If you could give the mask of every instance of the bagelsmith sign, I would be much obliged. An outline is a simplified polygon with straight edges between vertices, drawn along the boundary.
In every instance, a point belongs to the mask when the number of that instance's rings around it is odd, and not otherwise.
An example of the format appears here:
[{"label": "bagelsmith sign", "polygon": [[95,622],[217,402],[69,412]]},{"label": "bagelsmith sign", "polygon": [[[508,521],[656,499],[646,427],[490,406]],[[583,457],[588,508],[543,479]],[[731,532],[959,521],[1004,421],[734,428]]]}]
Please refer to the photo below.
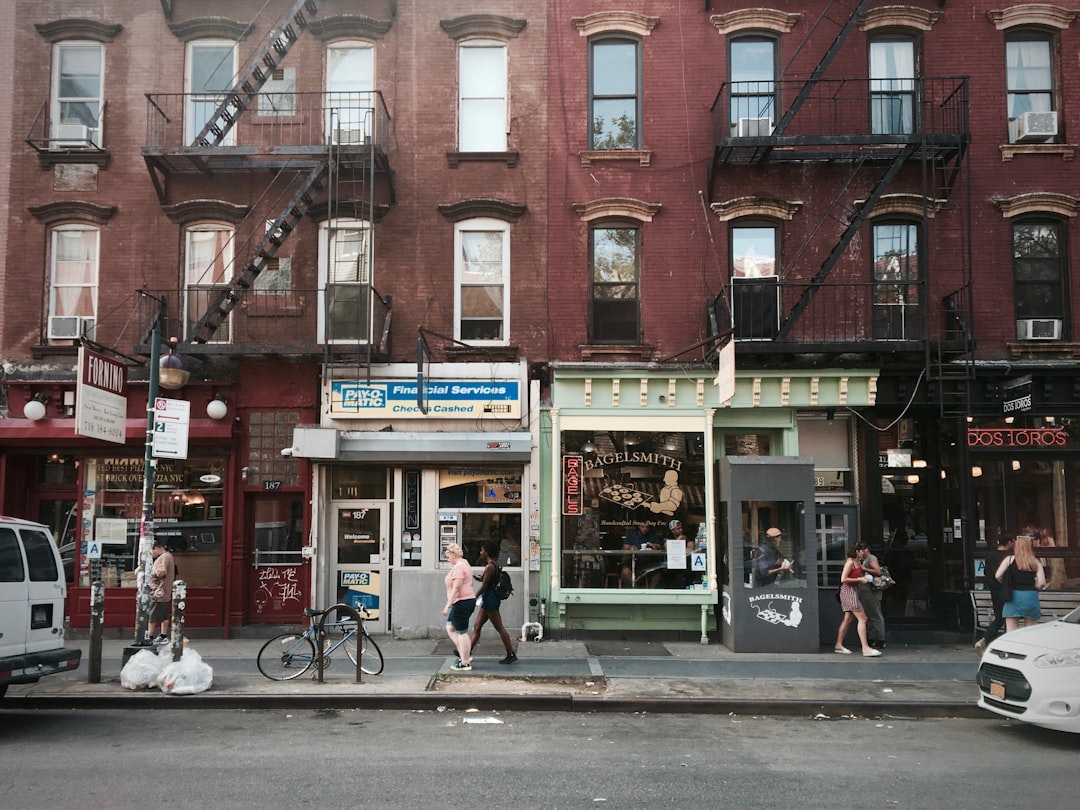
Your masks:
[{"label": "bagelsmith sign", "polygon": [[1068,435],[1062,426],[1039,428],[968,428],[967,433],[968,448],[977,449],[983,448],[987,449],[1046,448],[1060,448],[1068,445]]}]

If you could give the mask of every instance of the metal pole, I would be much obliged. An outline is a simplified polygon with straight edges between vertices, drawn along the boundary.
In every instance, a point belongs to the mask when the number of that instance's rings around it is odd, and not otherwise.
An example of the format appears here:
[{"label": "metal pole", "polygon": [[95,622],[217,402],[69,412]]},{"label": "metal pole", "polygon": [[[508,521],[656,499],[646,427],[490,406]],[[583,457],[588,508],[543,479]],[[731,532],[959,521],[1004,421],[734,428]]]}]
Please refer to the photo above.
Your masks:
[{"label": "metal pole", "polygon": [[137,615],[134,646],[147,646],[151,643],[147,636],[150,595],[150,580],[153,563],[152,551],[154,538],[154,502],[156,479],[156,460],[153,456],[153,448],[155,405],[158,394],[161,338],[159,326],[155,325],[152,331],[147,404],[147,422],[145,442],[143,499],[138,551],[137,600]]},{"label": "metal pole", "polygon": [[173,587],[172,602],[172,621],[170,629],[170,644],[172,660],[176,662],[181,660],[183,649],[183,629],[186,605],[186,582],[182,580],[176,580]]},{"label": "metal pole", "polygon": [[88,657],[88,683],[101,683],[102,636],[104,609],[104,583],[99,579],[95,579],[91,587],[91,618]]}]

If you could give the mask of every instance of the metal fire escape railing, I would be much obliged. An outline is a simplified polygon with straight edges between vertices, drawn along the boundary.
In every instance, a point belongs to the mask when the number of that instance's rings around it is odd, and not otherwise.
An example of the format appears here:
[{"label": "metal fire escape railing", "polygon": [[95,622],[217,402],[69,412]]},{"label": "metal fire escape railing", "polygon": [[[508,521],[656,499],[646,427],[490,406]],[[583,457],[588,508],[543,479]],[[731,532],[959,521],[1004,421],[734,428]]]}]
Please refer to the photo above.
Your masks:
[{"label": "metal fire escape railing", "polygon": [[279,25],[271,29],[266,46],[242,70],[236,83],[226,94],[214,113],[196,136],[195,144],[211,147],[221,145],[238,118],[247,110],[253,100],[298,39],[311,23],[309,16],[314,16],[318,11],[320,0],[297,0]]},{"label": "metal fire escape railing", "polygon": [[206,343],[239,303],[246,291],[250,289],[259,275],[276,255],[282,244],[293,231],[308,209],[314,204],[316,195],[324,188],[335,168],[334,162],[329,159],[313,168],[283,211],[269,227],[254,251],[254,255],[215,296],[205,313],[194,327],[186,341],[193,343]]},{"label": "metal fire escape railing", "polygon": [[909,144],[894,158],[890,166],[849,222],[819,270],[810,281],[781,328],[777,338],[785,338],[825,281],[883,194],[902,167],[914,153],[918,147],[914,144]]}]

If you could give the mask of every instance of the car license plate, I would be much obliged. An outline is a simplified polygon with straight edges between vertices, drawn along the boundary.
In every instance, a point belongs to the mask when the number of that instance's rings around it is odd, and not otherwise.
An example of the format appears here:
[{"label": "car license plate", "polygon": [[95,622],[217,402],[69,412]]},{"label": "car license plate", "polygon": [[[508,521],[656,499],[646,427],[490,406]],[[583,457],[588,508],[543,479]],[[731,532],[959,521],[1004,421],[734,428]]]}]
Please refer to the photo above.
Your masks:
[{"label": "car license plate", "polygon": [[991,696],[996,698],[1005,699],[1006,695],[1005,683],[995,680],[990,680],[990,692]]}]

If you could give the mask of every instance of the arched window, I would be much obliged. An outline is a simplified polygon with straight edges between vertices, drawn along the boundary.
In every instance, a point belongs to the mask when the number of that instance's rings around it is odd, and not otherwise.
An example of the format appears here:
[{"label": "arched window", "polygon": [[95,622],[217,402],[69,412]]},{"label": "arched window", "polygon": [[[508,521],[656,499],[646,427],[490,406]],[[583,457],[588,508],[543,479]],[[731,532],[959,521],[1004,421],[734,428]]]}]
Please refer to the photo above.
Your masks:
[{"label": "arched window", "polygon": [[1052,36],[1038,31],[1018,31],[1009,34],[1006,40],[1006,87],[1010,142],[1048,142],[1057,140],[1057,133]]},{"label": "arched window", "polygon": [[367,343],[370,339],[370,327],[372,315],[371,274],[372,249],[371,236],[371,223],[365,220],[341,219],[322,224],[320,229],[319,252],[320,303],[319,314],[319,332],[321,340],[327,343]]},{"label": "arched window", "polygon": [[1067,269],[1065,243],[1065,230],[1061,221],[1049,218],[1030,217],[1014,221],[1012,225],[1012,252],[1017,341],[1061,340],[1068,331],[1068,308]]},{"label": "arched window", "polygon": [[50,233],[50,288],[48,337],[53,340],[76,340],[83,336],[93,338],[95,333],[100,247],[100,231],[96,227],[78,224],[65,224],[53,228]]},{"label": "arched window", "polygon": [[55,44],[50,138],[55,146],[101,146],[101,109],[103,101],[103,46],[98,42],[66,41]]},{"label": "arched window", "polygon": [[735,339],[740,340],[770,340],[778,334],[780,323],[779,296],[779,226],[768,221],[744,219],[731,224],[729,232],[731,279],[731,313]]},{"label": "arched window", "polygon": [[[188,226],[185,230],[185,253],[184,257],[186,292],[185,335],[192,335],[195,326],[207,312],[219,292],[231,279],[234,273],[233,258],[233,229],[231,225],[201,223]],[[231,317],[228,317],[207,340],[213,343],[229,343],[231,338]]]},{"label": "arched window", "polygon": [[344,41],[331,44],[326,51],[327,132],[334,144],[360,144],[372,135],[374,108],[374,49],[370,44],[363,42]]},{"label": "arched window", "polygon": [[640,249],[641,231],[637,223],[613,223],[594,224],[590,231],[590,342],[602,344],[640,344]]},{"label": "arched window", "polygon": [[638,149],[641,143],[640,125],[641,105],[640,93],[641,77],[641,43],[636,39],[623,36],[603,36],[590,41],[589,72],[590,150]]},{"label": "arched window", "polygon": [[759,35],[730,38],[728,47],[730,98],[730,134],[735,137],[769,136],[776,126],[778,105],[776,78],[777,74],[777,43],[773,38]]},{"label": "arched window", "polygon": [[496,343],[506,345],[509,334],[509,308],[510,236],[508,223],[495,219],[479,218],[459,222],[455,226],[455,338],[468,343]]},{"label": "arched window", "polygon": [[925,330],[925,315],[921,300],[921,276],[919,250],[919,224],[905,221],[879,221],[872,224],[872,242],[873,248],[871,277],[873,289],[872,301],[873,335],[875,340],[922,340]]},{"label": "arched window", "polygon": [[871,130],[873,134],[908,135],[914,133],[915,95],[917,70],[916,45],[914,38],[903,34],[871,39],[869,46],[869,65],[871,108]]},{"label": "arched window", "polygon": [[507,50],[505,43],[489,40],[471,40],[461,43],[458,50],[459,72],[458,149],[464,152],[504,152],[507,147]]},{"label": "arched window", "polygon": [[[228,40],[207,40],[188,42],[186,83],[188,95],[185,126],[186,142],[191,144],[210,120],[232,86],[238,69],[236,62],[236,43]],[[234,127],[225,136],[221,145],[234,145]]]}]

